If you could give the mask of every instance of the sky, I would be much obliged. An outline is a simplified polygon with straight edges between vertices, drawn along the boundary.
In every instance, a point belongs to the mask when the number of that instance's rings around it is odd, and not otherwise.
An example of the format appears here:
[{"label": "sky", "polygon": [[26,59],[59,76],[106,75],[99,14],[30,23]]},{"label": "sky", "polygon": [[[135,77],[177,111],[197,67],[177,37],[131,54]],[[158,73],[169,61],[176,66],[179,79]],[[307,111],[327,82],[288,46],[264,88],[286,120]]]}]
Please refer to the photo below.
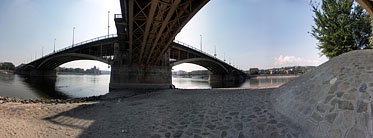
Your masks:
[{"label": "sky", "polygon": [[[216,46],[217,58],[225,59],[241,69],[258,68],[264,69],[288,66],[317,66],[328,60],[325,56],[320,56],[320,52],[316,47],[318,41],[309,34],[313,24],[313,13],[309,4],[309,0],[211,0],[188,22],[175,39],[199,48],[202,34],[202,50],[214,55],[214,46]],[[119,0],[5,0],[0,0],[0,61],[9,61],[16,64],[27,63],[34,59],[53,52],[54,39],[56,39],[56,51],[72,44],[73,27],[75,27],[74,38],[75,43],[106,35],[108,30],[108,11],[110,11],[109,19],[110,33],[115,35],[116,31],[113,14],[121,14]],[[61,66],[66,67],[90,68],[96,66],[103,70],[110,70],[106,64],[95,61],[73,61]],[[173,69],[191,71],[205,68],[191,64],[183,64],[173,67]]]}]

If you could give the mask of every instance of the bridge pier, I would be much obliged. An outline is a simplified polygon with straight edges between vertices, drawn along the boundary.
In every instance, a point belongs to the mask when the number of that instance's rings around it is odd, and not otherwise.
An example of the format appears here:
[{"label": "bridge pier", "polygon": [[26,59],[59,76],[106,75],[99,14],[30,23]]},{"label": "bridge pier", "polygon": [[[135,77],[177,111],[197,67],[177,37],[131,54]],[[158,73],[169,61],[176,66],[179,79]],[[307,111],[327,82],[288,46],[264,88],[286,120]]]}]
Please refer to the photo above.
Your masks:
[{"label": "bridge pier", "polygon": [[57,74],[56,70],[33,70],[29,71],[25,71],[17,72],[18,74],[26,76],[37,77],[56,77],[57,75]]},{"label": "bridge pier", "polygon": [[169,56],[166,52],[162,61],[163,64],[157,65],[148,65],[137,63],[131,63],[128,57],[129,53],[125,51],[120,50],[121,45],[117,42],[114,46],[115,50],[114,56],[116,57],[112,65],[110,83],[108,88],[112,90],[121,89],[166,89],[172,84],[172,78],[171,67],[169,63]]},{"label": "bridge pier", "polygon": [[33,70],[30,72],[30,76],[41,77],[56,77],[57,75],[57,74],[56,70]]},{"label": "bridge pier", "polygon": [[172,84],[171,67],[163,66],[153,66],[131,65],[121,65],[117,66],[113,65],[111,72],[110,86],[109,84],[110,89],[167,89]]},{"label": "bridge pier", "polygon": [[240,85],[244,82],[246,78],[241,75],[236,74],[232,73],[228,74],[210,74],[209,78],[209,82],[210,84],[213,88],[230,87],[236,87]]}]

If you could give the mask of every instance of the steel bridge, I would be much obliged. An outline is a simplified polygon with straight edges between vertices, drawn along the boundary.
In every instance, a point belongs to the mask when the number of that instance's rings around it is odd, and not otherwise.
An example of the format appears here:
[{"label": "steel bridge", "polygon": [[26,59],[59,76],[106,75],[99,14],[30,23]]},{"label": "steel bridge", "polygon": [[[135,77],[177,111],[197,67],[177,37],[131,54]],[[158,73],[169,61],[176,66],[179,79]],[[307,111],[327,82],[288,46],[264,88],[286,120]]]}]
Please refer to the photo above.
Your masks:
[{"label": "steel bridge", "polygon": [[175,37],[185,25],[209,0],[120,0],[121,10],[122,14],[115,14],[115,22],[117,30],[117,34],[99,37],[70,46],[31,62],[17,69],[17,73],[26,74],[32,76],[56,76],[55,68],[65,63],[77,60],[97,60],[108,64],[112,67],[111,72],[110,89],[155,88],[168,88],[171,84],[171,70],[172,66],[184,63],[193,63],[205,67],[213,73],[210,77],[210,81],[226,81],[235,82],[245,80],[245,73],[234,67],[204,52],[178,41],[174,41]]}]

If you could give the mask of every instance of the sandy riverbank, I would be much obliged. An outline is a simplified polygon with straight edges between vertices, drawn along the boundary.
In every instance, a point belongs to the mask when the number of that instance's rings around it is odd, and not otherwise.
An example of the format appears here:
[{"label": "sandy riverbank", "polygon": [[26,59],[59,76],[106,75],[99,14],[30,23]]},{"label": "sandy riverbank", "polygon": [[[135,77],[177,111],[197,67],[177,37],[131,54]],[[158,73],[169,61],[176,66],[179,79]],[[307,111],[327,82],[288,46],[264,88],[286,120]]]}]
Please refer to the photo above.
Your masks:
[{"label": "sandy riverbank", "polygon": [[274,88],[264,88],[260,89],[223,89],[201,90],[168,90],[139,95],[128,98],[112,98],[122,95],[118,93],[106,95],[111,99],[93,102],[58,104],[52,104],[32,103],[24,104],[17,102],[9,102],[0,104],[0,131],[1,137],[83,137],[150,137],[154,138],[161,137],[277,137],[308,137],[304,133],[281,116],[272,110],[272,107],[267,98],[270,93]]}]

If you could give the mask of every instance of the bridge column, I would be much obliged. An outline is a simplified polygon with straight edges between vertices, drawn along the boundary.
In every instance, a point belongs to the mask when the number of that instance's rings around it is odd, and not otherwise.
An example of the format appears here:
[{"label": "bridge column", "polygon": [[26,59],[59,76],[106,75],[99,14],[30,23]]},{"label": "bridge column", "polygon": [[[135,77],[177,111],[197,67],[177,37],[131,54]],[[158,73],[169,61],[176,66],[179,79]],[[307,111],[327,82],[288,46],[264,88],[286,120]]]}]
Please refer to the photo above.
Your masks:
[{"label": "bridge column", "polygon": [[56,77],[57,75],[56,70],[31,70],[33,71],[29,72],[29,75],[35,77]]},{"label": "bridge column", "polygon": [[239,75],[234,73],[230,73],[228,74],[210,74],[209,78],[209,82],[210,84],[213,88],[228,87],[237,87],[242,84],[245,80],[247,78],[245,78],[241,75]]},{"label": "bridge column", "polygon": [[[119,44],[115,44],[115,49],[116,47],[115,54],[115,60],[112,66],[111,73],[110,86],[109,84],[110,89],[167,89],[172,83],[172,78],[171,67],[169,64],[161,65],[146,65],[135,63],[130,64],[128,58],[128,52],[120,51],[119,48]],[[165,59],[169,59],[169,55],[165,53]]]}]

